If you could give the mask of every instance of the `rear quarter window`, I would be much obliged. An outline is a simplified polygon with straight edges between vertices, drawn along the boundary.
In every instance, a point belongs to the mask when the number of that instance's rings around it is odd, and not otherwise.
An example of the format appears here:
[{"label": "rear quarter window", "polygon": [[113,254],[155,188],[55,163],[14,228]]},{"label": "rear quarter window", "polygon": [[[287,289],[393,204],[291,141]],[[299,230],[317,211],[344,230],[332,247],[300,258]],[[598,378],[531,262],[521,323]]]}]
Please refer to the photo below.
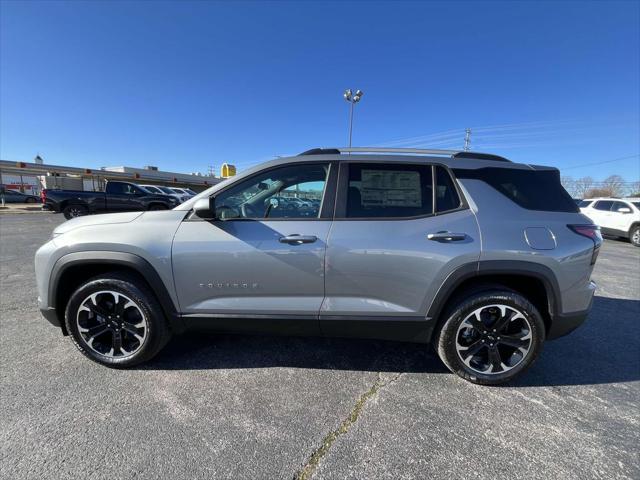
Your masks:
[{"label": "rear quarter window", "polygon": [[557,169],[543,170],[526,170],[507,168],[486,167],[478,169],[453,169],[457,178],[481,180],[523,208],[531,210],[559,212],[579,212],[578,206],[562,186],[560,180],[560,173]]}]

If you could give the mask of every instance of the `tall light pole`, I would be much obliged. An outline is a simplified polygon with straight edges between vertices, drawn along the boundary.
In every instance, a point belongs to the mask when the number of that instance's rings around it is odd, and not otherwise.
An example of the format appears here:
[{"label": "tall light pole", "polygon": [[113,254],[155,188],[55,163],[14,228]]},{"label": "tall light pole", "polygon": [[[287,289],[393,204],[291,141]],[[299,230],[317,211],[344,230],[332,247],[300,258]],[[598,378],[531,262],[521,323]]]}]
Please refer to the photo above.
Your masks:
[{"label": "tall light pole", "polygon": [[353,94],[351,89],[346,89],[343,95],[345,100],[350,103],[349,133],[349,147],[353,146],[352,145],[352,137],[353,115],[354,105],[359,102],[364,93],[360,90],[356,90],[355,94]]}]

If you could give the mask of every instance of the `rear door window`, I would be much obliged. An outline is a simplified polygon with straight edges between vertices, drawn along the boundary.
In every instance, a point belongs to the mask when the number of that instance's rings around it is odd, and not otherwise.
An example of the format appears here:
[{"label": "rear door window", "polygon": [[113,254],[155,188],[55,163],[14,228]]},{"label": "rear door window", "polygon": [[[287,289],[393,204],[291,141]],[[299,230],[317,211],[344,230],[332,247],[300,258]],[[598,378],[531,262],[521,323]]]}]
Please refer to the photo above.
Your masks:
[{"label": "rear door window", "polygon": [[358,164],[354,163],[349,165],[349,172],[346,196],[346,218],[405,218],[416,217],[433,214],[433,193],[432,170],[431,165],[406,164]]},{"label": "rear door window", "polygon": [[614,202],[612,201],[599,201],[595,203],[594,208],[598,210],[606,211],[610,211],[612,206]]},{"label": "rear door window", "polygon": [[441,166],[436,166],[436,212],[441,213],[456,209],[461,206],[461,201],[450,175],[446,169]]},{"label": "rear door window", "polygon": [[619,201],[615,201],[613,204],[613,205],[611,210],[614,212],[618,212],[619,209],[624,208],[631,210],[630,206],[627,203]]}]

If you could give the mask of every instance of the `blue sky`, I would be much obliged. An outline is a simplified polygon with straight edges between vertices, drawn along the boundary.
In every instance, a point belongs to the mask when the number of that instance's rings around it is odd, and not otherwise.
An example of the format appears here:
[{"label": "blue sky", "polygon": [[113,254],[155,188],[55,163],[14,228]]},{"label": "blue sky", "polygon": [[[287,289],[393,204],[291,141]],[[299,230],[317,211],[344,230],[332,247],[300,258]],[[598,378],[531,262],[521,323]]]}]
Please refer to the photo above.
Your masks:
[{"label": "blue sky", "polygon": [[347,86],[366,92],[355,114],[354,145],[373,145],[462,148],[465,127],[472,127],[472,149],[505,155],[517,161],[554,165],[573,177],[589,175],[599,179],[616,172],[631,181],[640,178],[640,7],[638,2],[392,2],[111,2],[1,1],[0,14],[0,158],[29,161],[39,152],[48,163],[93,167],[109,165],[154,165],[173,171],[205,171],[208,165],[235,163],[241,169],[274,156],[297,153],[311,147],[347,144],[348,107],[341,94]]}]

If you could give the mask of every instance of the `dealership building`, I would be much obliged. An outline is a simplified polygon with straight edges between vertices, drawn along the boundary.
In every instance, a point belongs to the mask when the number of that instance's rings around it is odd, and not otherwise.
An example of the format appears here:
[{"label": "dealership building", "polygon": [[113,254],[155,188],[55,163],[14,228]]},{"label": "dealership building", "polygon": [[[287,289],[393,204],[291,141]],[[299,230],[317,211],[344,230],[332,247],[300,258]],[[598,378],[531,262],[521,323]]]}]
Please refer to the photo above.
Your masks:
[{"label": "dealership building", "polygon": [[161,185],[177,187],[187,187],[197,191],[201,191],[224,180],[218,176],[195,173],[188,174],[176,172],[162,171],[152,165],[141,168],[123,166],[105,167],[94,169],[45,164],[38,156],[33,163],[16,161],[0,160],[0,184],[7,188],[37,195],[43,188],[50,189],[62,189],[92,191],[99,191],[104,190],[105,183],[111,180],[130,181],[135,183]]}]

